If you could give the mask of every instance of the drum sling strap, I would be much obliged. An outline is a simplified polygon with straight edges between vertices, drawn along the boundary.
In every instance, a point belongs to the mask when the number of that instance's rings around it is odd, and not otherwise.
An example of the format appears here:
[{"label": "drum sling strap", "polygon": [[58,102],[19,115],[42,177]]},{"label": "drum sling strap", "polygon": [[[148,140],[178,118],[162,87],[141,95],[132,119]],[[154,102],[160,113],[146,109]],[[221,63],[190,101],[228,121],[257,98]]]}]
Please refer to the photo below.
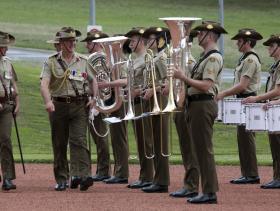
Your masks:
[{"label": "drum sling strap", "polygon": [[[279,60],[272,65],[271,66],[269,70],[270,75],[271,74],[274,74],[274,70],[275,72],[274,68],[275,70],[276,66],[277,68],[280,63],[280,60]],[[271,78],[269,74],[269,76],[267,78],[265,90],[266,93],[268,90],[268,85],[269,83]]]},{"label": "drum sling strap", "polygon": [[[218,54],[222,55],[221,52],[220,52],[217,50],[212,50],[208,52],[199,59],[199,60],[195,65],[192,70],[191,78],[193,78],[196,71],[201,63],[212,54],[214,53],[218,53]],[[219,70],[218,74],[218,76],[221,72],[223,68],[223,67]],[[191,87],[189,85],[188,84],[187,88]]]}]

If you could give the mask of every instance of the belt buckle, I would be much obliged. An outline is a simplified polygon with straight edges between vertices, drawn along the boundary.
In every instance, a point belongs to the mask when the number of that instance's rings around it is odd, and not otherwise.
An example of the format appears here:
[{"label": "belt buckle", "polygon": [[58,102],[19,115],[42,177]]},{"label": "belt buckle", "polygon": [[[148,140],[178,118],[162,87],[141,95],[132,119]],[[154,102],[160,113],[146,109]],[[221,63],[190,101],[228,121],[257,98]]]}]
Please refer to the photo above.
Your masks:
[{"label": "belt buckle", "polygon": [[71,98],[70,97],[66,97],[66,103],[71,103]]}]

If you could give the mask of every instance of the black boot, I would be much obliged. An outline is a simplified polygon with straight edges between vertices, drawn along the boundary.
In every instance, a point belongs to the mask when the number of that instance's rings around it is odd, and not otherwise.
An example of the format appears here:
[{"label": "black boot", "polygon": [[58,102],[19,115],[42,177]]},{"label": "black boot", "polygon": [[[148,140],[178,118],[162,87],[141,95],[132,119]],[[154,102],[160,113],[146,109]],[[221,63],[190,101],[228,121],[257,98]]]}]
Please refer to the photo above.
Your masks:
[{"label": "black boot", "polygon": [[16,185],[13,184],[11,179],[5,179],[3,178],[2,190],[8,191],[12,189],[16,189]]}]

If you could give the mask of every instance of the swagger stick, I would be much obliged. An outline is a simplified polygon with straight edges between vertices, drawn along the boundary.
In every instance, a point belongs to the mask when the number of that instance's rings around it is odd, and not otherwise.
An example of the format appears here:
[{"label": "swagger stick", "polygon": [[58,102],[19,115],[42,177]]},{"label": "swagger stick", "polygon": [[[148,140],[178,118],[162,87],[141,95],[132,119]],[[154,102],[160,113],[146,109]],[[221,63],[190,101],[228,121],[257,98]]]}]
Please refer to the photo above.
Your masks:
[{"label": "swagger stick", "polygon": [[17,138],[19,150],[20,152],[21,161],[24,174],[26,173],[25,166],[23,158],[22,150],[21,145],[19,134],[17,124],[16,117],[14,113],[15,112],[12,112],[13,120],[14,118],[14,123],[16,131]]}]

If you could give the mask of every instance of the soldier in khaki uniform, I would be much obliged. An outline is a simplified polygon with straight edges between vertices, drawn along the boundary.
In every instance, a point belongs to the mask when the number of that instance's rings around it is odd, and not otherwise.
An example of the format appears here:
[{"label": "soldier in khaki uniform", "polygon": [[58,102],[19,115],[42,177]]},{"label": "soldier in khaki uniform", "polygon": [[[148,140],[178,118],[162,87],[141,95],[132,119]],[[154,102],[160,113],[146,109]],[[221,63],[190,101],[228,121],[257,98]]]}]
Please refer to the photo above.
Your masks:
[{"label": "soldier in khaki uniform", "polygon": [[[265,100],[272,100],[264,106],[266,110],[269,105],[279,104],[280,94],[280,34],[271,35],[271,36],[268,40],[263,43],[266,46],[268,46],[268,52],[270,57],[273,57],[275,62],[272,64],[269,70],[269,75],[266,89],[266,93],[258,96],[252,96],[244,99],[243,102],[246,103],[252,103]],[[267,184],[261,185],[261,188],[266,189],[280,189],[280,156],[279,158],[280,152],[280,134],[268,133],[269,141],[272,155],[273,165],[273,180]]]},{"label": "soldier in khaki uniform", "polygon": [[[93,106],[97,91],[97,83],[93,71],[87,61],[87,58],[75,52],[76,40],[82,33],[70,27],[63,27],[59,32],[59,39],[61,47],[61,52],[51,56],[47,60],[44,64],[42,72],[41,93],[44,100],[46,109],[49,114],[52,136],[52,142],[54,154],[54,173],[57,184],[54,190],[61,191],[66,190],[67,185],[67,161],[66,157],[68,141],[70,149],[70,160],[71,188],[77,188],[80,184],[80,190],[84,191],[94,184],[91,175],[91,165],[89,152],[87,148],[86,138],[86,134],[88,118],[88,108]],[[91,88],[94,97],[88,101],[88,94]]]},{"label": "soldier in khaki uniform", "polygon": [[[92,177],[94,181],[102,181],[110,177],[110,160],[109,147],[108,136],[106,135],[107,129],[106,124],[103,120],[105,117],[105,115],[100,113],[94,117],[94,121],[90,125],[90,131],[94,141],[96,145],[97,157],[97,165],[96,174]],[[88,53],[90,53],[92,58],[91,62],[96,73],[103,70],[103,66],[97,61],[107,61],[101,45],[97,43],[93,43],[92,41],[95,40],[108,37],[108,35],[102,32],[96,31],[91,31],[87,33],[87,37],[80,42],[85,42],[85,45],[88,50]],[[96,129],[94,131],[93,125]]]},{"label": "soldier in khaki uniform", "polygon": [[12,149],[11,139],[11,135],[13,115],[15,119],[19,109],[19,102],[18,91],[16,83],[17,79],[16,74],[10,60],[6,55],[7,50],[9,45],[14,44],[15,38],[11,35],[5,32],[0,31],[0,129],[0,151],[1,167],[2,171],[3,179],[2,189],[7,191],[12,189],[16,189],[16,185],[14,185],[12,181],[16,178],[14,161]]},{"label": "soldier in khaki uniform", "polygon": [[204,203],[217,203],[217,198],[216,193],[218,190],[218,183],[213,150],[212,138],[214,121],[217,115],[217,104],[213,97],[218,94],[220,82],[221,72],[223,65],[223,57],[217,49],[217,41],[221,33],[227,33],[218,23],[211,21],[207,21],[196,27],[193,29],[199,31],[198,38],[199,44],[204,50],[202,56],[191,72],[191,77],[185,76],[182,71],[175,68],[169,71],[170,75],[174,74],[174,77],[183,80],[189,86],[188,93],[187,123],[190,129],[190,140],[194,146],[195,154],[198,160],[199,170],[201,176],[202,194],[188,199],[188,203],[195,203],[199,204]]},{"label": "soldier in khaki uniform", "polygon": [[[123,184],[128,182],[128,147],[127,140],[126,123],[124,120],[123,122],[111,124],[110,129],[112,145],[114,159],[115,163],[114,168],[114,176],[108,177],[104,178],[104,176],[98,176],[98,173],[94,178],[94,180],[101,181],[101,180],[108,184]],[[89,49],[93,49],[92,53],[97,50],[96,54],[91,54],[90,59],[92,64],[94,68],[97,73],[102,75],[105,71],[102,65],[106,65],[106,59],[112,55],[104,55],[102,45],[98,43],[93,43],[92,41],[102,38],[109,37],[101,32],[96,31],[90,33],[90,36],[87,40],[87,45]],[[114,87],[125,86],[127,82],[124,78],[127,76],[120,70],[120,79],[112,81],[107,80],[103,81],[102,78],[98,81],[98,86],[101,95],[102,93],[102,89],[106,89],[110,88],[112,92],[111,98],[105,101],[106,106],[111,105],[115,99],[115,95],[120,95],[113,90]],[[99,143],[103,145],[103,152],[100,151],[99,156],[100,158],[105,157],[109,159],[109,151],[108,140],[107,142],[106,151],[104,143]],[[110,116],[117,116],[123,118],[125,112],[123,104],[118,110],[111,113]],[[96,117],[100,116],[99,120],[102,121],[99,125],[102,124],[102,134],[105,134],[106,127],[105,122],[101,119],[105,118],[105,115],[100,114]],[[99,127],[95,123],[94,121],[95,127]],[[97,129],[100,130],[101,128]]]},{"label": "soldier in khaki uniform", "polygon": [[[181,188],[176,191],[170,193],[170,196],[175,197],[193,197],[198,195],[199,181],[199,169],[196,156],[195,157],[193,145],[190,140],[190,135],[188,131],[189,129],[187,123],[186,116],[187,118],[186,103],[187,103],[185,100],[185,104],[180,108],[178,104],[177,107],[178,109],[182,109],[182,112],[174,112],[174,121],[179,139],[180,149],[182,156],[183,163],[185,171],[184,180],[183,182],[185,186]],[[186,75],[189,75],[196,62],[189,50],[188,55],[188,62],[186,65]],[[192,29],[189,36],[188,45],[190,51],[193,40],[193,38],[197,36],[198,32]],[[186,98],[187,96],[187,86],[186,88]]]},{"label": "soldier in khaki uniform", "polygon": [[[129,48],[130,48],[133,54],[133,85],[132,96],[134,99],[135,115],[138,116],[145,112],[149,111],[149,105],[151,104],[151,100],[144,100],[141,98],[144,81],[143,75],[145,68],[145,56],[146,52],[144,40],[142,36],[145,30],[144,28],[141,27],[137,28],[132,28],[125,36],[130,38]],[[133,121],[135,132],[138,150],[139,159],[140,167],[140,171],[139,180],[136,181],[128,185],[128,188],[142,188],[151,185],[153,180],[154,172],[154,167],[152,158],[153,156],[153,144],[151,127],[151,121],[150,117],[146,117],[148,118],[143,118]]]},{"label": "soldier in khaki uniform", "polygon": [[[239,30],[239,32],[231,39],[237,41],[238,50],[243,53],[235,70],[235,75],[234,86],[229,89],[222,92],[217,96],[217,100],[220,100],[227,96],[234,95],[238,98],[242,98],[256,95],[261,85],[260,81],[261,67],[260,59],[256,53],[253,48],[256,44],[256,41],[262,39],[261,35],[253,29],[248,29],[244,28]],[[246,131],[244,125],[238,125],[237,128],[237,137],[239,153],[241,171],[242,177],[229,181],[233,184],[252,184],[259,183],[260,181],[258,174],[255,141],[255,132]]]},{"label": "soldier in khaki uniform", "polygon": [[[155,172],[152,184],[149,186],[142,188],[142,191],[150,193],[155,192],[167,192],[169,184],[170,184],[168,156],[168,135],[169,127],[168,114],[161,114],[157,115],[151,115],[152,125],[152,133],[154,152],[154,162]],[[157,101],[159,105],[160,110],[164,109],[167,103],[167,96],[161,95],[161,86],[162,82],[166,79],[166,54],[164,53],[164,49],[169,41],[170,39],[170,34],[168,28],[155,27],[151,27],[146,29],[143,35],[147,42],[146,48],[151,50],[153,53],[150,57],[154,56],[153,60],[155,69],[154,76],[156,96]],[[151,71],[153,69],[147,64],[144,75],[146,76],[145,80],[147,81],[145,92],[143,98],[145,100],[150,100],[151,103],[148,110],[152,111],[155,103],[154,100],[154,96]]]}]

